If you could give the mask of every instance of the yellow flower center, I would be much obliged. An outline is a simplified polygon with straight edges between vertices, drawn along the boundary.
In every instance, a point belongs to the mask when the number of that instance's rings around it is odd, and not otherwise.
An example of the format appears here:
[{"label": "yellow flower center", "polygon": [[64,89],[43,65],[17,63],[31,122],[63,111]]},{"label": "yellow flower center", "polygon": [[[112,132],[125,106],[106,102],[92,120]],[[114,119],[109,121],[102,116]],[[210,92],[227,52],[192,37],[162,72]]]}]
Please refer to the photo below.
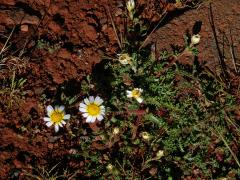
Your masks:
[{"label": "yellow flower center", "polygon": [[140,97],[141,93],[140,90],[135,89],[132,91],[132,95],[135,99],[136,98]]},{"label": "yellow flower center", "polygon": [[88,105],[87,106],[87,112],[90,114],[88,115],[95,116],[100,114],[100,107],[97,105],[93,103],[92,103]]},{"label": "yellow flower center", "polygon": [[59,111],[53,111],[50,118],[51,118],[52,122],[57,123],[61,122],[62,121],[64,117],[64,113]]}]

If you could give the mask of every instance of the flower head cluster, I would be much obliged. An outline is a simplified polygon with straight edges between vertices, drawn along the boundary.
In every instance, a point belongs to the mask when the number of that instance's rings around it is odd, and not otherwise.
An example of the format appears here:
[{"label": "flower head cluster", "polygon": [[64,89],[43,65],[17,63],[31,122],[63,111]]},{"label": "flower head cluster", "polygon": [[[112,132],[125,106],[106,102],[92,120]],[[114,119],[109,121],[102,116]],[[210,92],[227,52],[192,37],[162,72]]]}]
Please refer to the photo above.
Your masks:
[{"label": "flower head cluster", "polygon": [[82,112],[83,117],[86,118],[86,122],[89,123],[94,123],[96,120],[101,121],[103,120],[105,113],[105,107],[102,105],[103,101],[98,95],[95,99],[93,96],[88,97],[90,98],[85,98],[83,102],[81,103],[80,104],[79,111]]},{"label": "flower head cluster", "polygon": [[[87,123],[94,123],[96,120],[101,121],[104,119],[105,113],[105,108],[103,104],[103,100],[98,96],[94,97],[95,96],[91,96],[89,97],[84,99],[79,105],[79,110],[82,114],[82,115],[86,120]],[[55,133],[59,131],[59,127],[63,127],[66,123],[65,121],[70,119],[70,114],[66,114],[64,110],[65,110],[65,107],[61,105],[62,106],[55,106],[54,108],[50,105],[48,106],[47,107],[47,113],[48,117],[43,118],[46,123],[47,126],[49,127],[53,125],[54,125],[55,129]],[[135,98],[139,103],[143,103],[143,99],[141,96],[141,92],[142,94],[143,90],[139,88],[135,88],[131,91],[127,91],[127,97],[131,98]],[[119,133],[119,128],[115,128],[113,132],[115,135]]]},{"label": "flower head cluster", "polygon": [[64,127],[62,126],[66,124],[65,120],[71,119],[70,118],[70,114],[65,114],[65,110],[64,112],[65,107],[63,106],[55,106],[55,108],[54,108],[50,105],[48,106],[47,107],[47,113],[48,117],[44,117],[44,121],[45,121],[47,126],[49,127],[53,125],[54,125],[55,129],[55,132],[58,132],[59,131],[59,127]]},{"label": "flower head cluster", "polygon": [[127,97],[130,98],[134,98],[140,103],[144,102],[143,101],[143,97],[142,99],[141,95],[143,91],[141,88],[135,88],[131,91],[127,90],[126,93],[127,91]]}]

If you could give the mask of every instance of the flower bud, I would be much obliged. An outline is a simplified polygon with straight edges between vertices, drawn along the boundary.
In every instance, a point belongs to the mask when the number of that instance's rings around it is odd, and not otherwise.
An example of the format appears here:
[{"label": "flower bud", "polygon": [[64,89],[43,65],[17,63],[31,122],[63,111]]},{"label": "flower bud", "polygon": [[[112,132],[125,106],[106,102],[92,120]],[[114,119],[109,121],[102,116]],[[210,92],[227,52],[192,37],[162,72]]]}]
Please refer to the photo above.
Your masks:
[{"label": "flower bud", "polygon": [[149,133],[147,132],[142,132],[142,134],[141,135],[144,140],[149,140],[151,137]]},{"label": "flower bud", "polygon": [[163,150],[159,150],[156,155],[157,158],[159,159],[164,156],[164,151]]},{"label": "flower bud", "polygon": [[124,65],[129,64],[133,63],[132,62],[132,57],[129,56],[129,54],[125,53],[121,54],[119,54],[119,58],[118,59],[120,63]]},{"label": "flower bud", "polygon": [[132,12],[135,8],[135,4],[134,0],[129,0],[126,4],[127,8],[130,14],[131,12],[132,14]]},{"label": "flower bud", "polygon": [[113,129],[113,134],[116,135],[118,134],[120,130],[119,131],[119,127],[118,129],[117,127]]},{"label": "flower bud", "polygon": [[198,44],[200,41],[200,35],[198,34],[194,35],[191,37],[191,44],[192,46]]},{"label": "flower bud", "polygon": [[108,164],[107,167],[108,170],[111,171],[113,170],[113,165],[112,164]]}]

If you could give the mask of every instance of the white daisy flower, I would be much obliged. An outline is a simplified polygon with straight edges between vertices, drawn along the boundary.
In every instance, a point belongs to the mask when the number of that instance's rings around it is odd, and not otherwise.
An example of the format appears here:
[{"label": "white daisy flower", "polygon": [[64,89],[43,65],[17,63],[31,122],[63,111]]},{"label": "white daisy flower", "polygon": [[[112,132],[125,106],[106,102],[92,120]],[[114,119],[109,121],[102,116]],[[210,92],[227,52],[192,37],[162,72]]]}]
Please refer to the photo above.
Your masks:
[{"label": "white daisy flower", "polygon": [[105,113],[105,107],[102,105],[103,101],[98,95],[95,99],[93,96],[88,97],[90,98],[85,98],[83,102],[81,103],[80,104],[79,111],[83,113],[83,117],[86,118],[86,122],[89,123],[93,123],[97,120],[96,119],[99,121],[102,121],[104,117]]},{"label": "white daisy flower", "polygon": [[55,126],[55,132],[58,132],[59,131],[59,127],[64,127],[62,126],[66,124],[67,123],[63,120],[66,120],[70,119],[70,114],[65,114],[65,110],[64,112],[65,107],[63,106],[55,106],[55,108],[54,108],[51,105],[47,106],[47,113],[48,117],[44,117],[44,121],[45,121],[47,126],[49,127],[53,125]]},{"label": "white daisy flower", "polygon": [[130,98],[134,98],[140,103],[144,102],[143,101],[143,97],[142,99],[141,95],[143,91],[141,88],[135,88],[131,91],[127,90],[126,93],[127,91],[127,97]]}]

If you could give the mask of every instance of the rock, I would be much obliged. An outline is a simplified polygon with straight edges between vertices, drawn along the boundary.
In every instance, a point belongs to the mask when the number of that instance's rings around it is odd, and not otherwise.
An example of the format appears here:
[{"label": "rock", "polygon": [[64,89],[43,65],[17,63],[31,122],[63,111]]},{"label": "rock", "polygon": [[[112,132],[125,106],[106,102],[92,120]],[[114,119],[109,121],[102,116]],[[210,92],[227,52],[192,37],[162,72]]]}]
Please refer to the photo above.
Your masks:
[{"label": "rock", "polygon": [[16,1],[14,0],[1,0],[0,5],[13,5],[11,6],[15,5]]},{"label": "rock", "polygon": [[40,20],[37,16],[32,16],[27,14],[23,11],[13,11],[15,12],[8,10],[2,10],[0,13],[1,24],[5,24],[7,26],[11,25],[24,24],[38,25]]},{"label": "rock", "polygon": [[21,25],[20,29],[21,29],[22,32],[28,32],[28,25]]}]

